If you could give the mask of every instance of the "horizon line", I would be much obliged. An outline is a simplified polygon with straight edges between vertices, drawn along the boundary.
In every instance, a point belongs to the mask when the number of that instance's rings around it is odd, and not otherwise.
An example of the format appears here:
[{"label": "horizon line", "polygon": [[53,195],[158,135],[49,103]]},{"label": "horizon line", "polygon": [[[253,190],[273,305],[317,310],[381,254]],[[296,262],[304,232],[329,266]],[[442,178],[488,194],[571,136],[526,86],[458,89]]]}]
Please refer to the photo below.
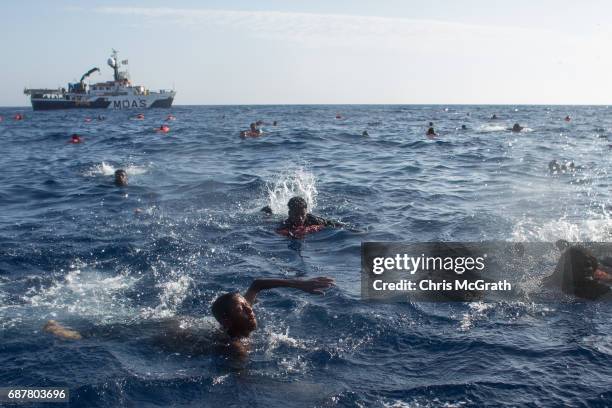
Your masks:
[{"label": "horizon line", "polygon": [[[216,104],[212,103],[210,104],[174,104],[169,108],[158,108],[161,109],[171,109],[175,107],[206,106],[602,106],[607,107],[612,105],[612,103],[608,104],[597,103],[593,104],[585,103],[570,104],[564,103],[475,103],[244,103]],[[84,111],[128,111],[132,110],[136,111],[138,109],[118,109],[96,108],[73,108],[71,109],[57,109],[63,111],[67,110]],[[32,109],[32,105],[0,105],[0,109],[13,108],[27,108]],[[149,110],[152,108],[146,108],[143,110]]]}]

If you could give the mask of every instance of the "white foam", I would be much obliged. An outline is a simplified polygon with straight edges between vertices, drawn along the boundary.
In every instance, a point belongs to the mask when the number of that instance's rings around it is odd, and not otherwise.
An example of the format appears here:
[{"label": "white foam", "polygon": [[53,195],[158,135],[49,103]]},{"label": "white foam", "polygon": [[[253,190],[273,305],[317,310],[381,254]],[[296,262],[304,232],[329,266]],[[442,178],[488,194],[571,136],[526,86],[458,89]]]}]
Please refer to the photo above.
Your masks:
[{"label": "white foam", "polygon": [[114,276],[108,276],[84,264],[77,266],[68,272],[63,279],[56,281],[50,286],[39,290],[32,288],[22,297],[32,308],[45,310],[48,317],[55,317],[60,312],[82,316],[92,317],[103,320],[114,320],[128,317],[134,313],[124,295],[124,291],[130,288],[138,279],[125,273]]},{"label": "white foam", "polygon": [[529,218],[525,218],[519,221],[513,228],[511,240],[519,242],[554,242],[559,239],[563,239],[572,242],[604,242],[609,241],[612,237],[612,219],[604,216],[597,218],[593,218],[581,220],[570,220],[563,218],[542,222],[538,222]]},{"label": "white foam", "polygon": [[289,199],[295,196],[299,196],[305,199],[308,205],[309,212],[316,208],[316,201],[318,193],[316,187],[316,181],[314,175],[310,172],[301,167],[297,168],[287,170],[279,175],[273,182],[269,183],[267,188],[268,204],[274,214],[278,214],[287,215],[288,211],[287,206]]},{"label": "white foam", "polygon": [[129,164],[125,166],[120,166],[116,167],[110,164],[103,161],[103,162],[99,164],[92,167],[92,168],[85,172],[85,175],[91,177],[102,175],[105,176],[112,176],[117,169],[123,168],[128,175],[138,175],[145,174],[148,170],[148,166],[140,166],[132,164]]},{"label": "white foam", "polygon": [[483,124],[479,126],[477,130],[481,132],[493,132],[506,131],[507,127],[503,125],[495,124]]},{"label": "white foam", "polygon": [[183,275],[175,276],[175,280],[169,280],[156,285],[157,288],[161,289],[159,296],[160,303],[154,308],[143,308],[141,311],[141,316],[147,318],[162,318],[175,316],[177,308],[182,304],[183,300],[187,297],[192,280],[189,276]]}]

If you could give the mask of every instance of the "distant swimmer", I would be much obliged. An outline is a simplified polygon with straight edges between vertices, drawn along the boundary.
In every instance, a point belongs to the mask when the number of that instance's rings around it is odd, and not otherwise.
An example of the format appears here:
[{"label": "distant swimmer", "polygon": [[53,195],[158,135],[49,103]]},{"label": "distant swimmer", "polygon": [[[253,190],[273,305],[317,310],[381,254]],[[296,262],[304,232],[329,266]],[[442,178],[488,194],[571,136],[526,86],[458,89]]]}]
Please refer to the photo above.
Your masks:
[{"label": "distant swimmer", "polygon": [[497,120],[498,118],[496,114],[493,114],[490,119],[491,120]]},{"label": "distant swimmer", "polygon": [[260,211],[268,215],[272,215],[273,213],[273,211],[271,207],[269,206],[264,206]]},{"label": "distant swimmer", "polygon": [[461,130],[467,130],[467,126],[464,124],[462,125],[461,126]]},{"label": "distant swimmer", "polygon": [[14,115],[14,120],[19,121],[24,119],[26,117],[22,114],[18,113]]},{"label": "distant swimmer", "polygon": [[307,234],[320,231],[326,227],[343,227],[341,223],[315,216],[307,212],[307,204],[306,200],[299,196],[295,196],[288,201],[288,217],[275,232],[293,238],[302,238]]},{"label": "distant swimmer", "polygon": [[367,131],[368,130],[364,130],[362,133],[362,136],[367,137],[365,136],[369,136],[369,135]]},{"label": "distant swimmer", "polygon": [[431,127],[435,126],[434,125],[434,123],[433,122],[429,122],[428,126]]},{"label": "distant swimmer", "polygon": [[88,123],[92,122],[92,118],[87,117],[83,120],[87,123]]},{"label": "distant swimmer", "polygon": [[68,142],[72,144],[77,144],[82,143],[82,137],[77,134],[72,134],[71,136],[71,140]]},{"label": "distant swimmer", "polygon": [[342,119],[342,115],[340,113],[336,113],[335,118],[338,119]]},{"label": "distant swimmer", "polygon": [[120,186],[120,187],[129,185],[128,184],[128,176],[126,171],[122,169],[119,169],[114,172],[115,179],[114,181],[116,186]]},{"label": "distant swimmer", "polygon": [[166,117],[166,121],[173,121],[177,118],[174,115],[170,114]]},{"label": "distant swimmer", "polygon": [[521,132],[524,128],[517,123],[516,122],[510,130],[513,132]]},{"label": "distant swimmer", "polygon": [[247,137],[257,137],[259,136],[264,132],[260,129],[258,129],[256,123],[251,123],[250,125],[250,129],[247,131],[241,131],[240,136],[244,138]]},{"label": "distant swimmer", "polygon": [[136,115],[135,118],[135,119],[139,120],[143,120],[145,119],[145,115],[142,113],[140,113]]},{"label": "distant swimmer", "polygon": [[163,124],[158,128],[157,127],[156,131],[164,133],[168,133],[170,131],[170,127],[168,125],[164,124]]},{"label": "distant swimmer", "polygon": [[435,138],[437,135],[433,127],[429,127],[429,128],[426,133],[426,136],[431,139]]},{"label": "distant swimmer", "polygon": [[272,124],[272,126],[277,126],[277,122],[275,119]]},{"label": "distant swimmer", "polygon": [[567,122],[570,122],[571,120],[570,116],[568,115],[567,115],[564,120]]},{"label": "distant swimmer", "polygon": [[559,288],[564,293],[586,299],[594,300],[611,292],[610,284],[612,283],[612,268],[608,265],[600,264],[597,259],[587,249],[577,246],[569,246],[563,252],[552,275],[544,278],[543,282],[545,286]]},{"label": "distant swimmer", "polygon": [[549,171],[551,174],[568,173],[572,173],[576,171],[577,167],[575,165],[573,161],[565,163],[560,163],[556,160],[551,160],[548,165]]},{"label": "distant swimmer", "polygon": [[264,124],[265,123],[261,120],[257,120],[255,123],[256,126],[260,126]]},{"label": "distant swimmer", "polygon": [[102,115],[98,115],[97,118],[98,121],[103,121],[107,118],[106,117]]}]

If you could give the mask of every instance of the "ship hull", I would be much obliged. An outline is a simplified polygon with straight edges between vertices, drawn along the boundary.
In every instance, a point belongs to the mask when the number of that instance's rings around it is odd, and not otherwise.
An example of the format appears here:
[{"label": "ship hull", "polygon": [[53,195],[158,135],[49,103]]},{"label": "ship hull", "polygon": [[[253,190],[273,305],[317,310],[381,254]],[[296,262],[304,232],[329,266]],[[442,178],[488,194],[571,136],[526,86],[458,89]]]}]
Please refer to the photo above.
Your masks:
[{"label": "ship hull", "polygon": [[144,95],[141,97],[136,96],[122,97],[101,97],[91,100],[72,100],[57,98],[31,98],[32,107],[34,111],[43,110],[83,109],[102,109],[125,110],[135,109],[139,110],[151,108],[171,108],[174,98],[174,93],[167,93],[163,96],[157,95]]}]

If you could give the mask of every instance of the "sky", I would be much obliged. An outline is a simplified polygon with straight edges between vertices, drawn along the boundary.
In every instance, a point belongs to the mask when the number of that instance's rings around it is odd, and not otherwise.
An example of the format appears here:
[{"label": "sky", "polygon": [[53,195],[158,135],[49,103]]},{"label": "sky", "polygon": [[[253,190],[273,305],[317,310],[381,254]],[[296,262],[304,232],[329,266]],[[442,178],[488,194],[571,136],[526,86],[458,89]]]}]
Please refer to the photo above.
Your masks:
[{"label": "sky", "polygon": [[0,2],[2,62],[0,66],[0,106],[29,106],[23,87],[65,87],[94,66],[102,70],[89,78],[92,82],[112,79],[112,71],[105,63],[113,48],[118,50],[120,59],[128,59],[132,82],[153,89],[176,89],[175,104],[588,104],[612,104],[612,1],[520,0],[500,2],[476,0],[280,1],[79,1],[39,1]]}]

